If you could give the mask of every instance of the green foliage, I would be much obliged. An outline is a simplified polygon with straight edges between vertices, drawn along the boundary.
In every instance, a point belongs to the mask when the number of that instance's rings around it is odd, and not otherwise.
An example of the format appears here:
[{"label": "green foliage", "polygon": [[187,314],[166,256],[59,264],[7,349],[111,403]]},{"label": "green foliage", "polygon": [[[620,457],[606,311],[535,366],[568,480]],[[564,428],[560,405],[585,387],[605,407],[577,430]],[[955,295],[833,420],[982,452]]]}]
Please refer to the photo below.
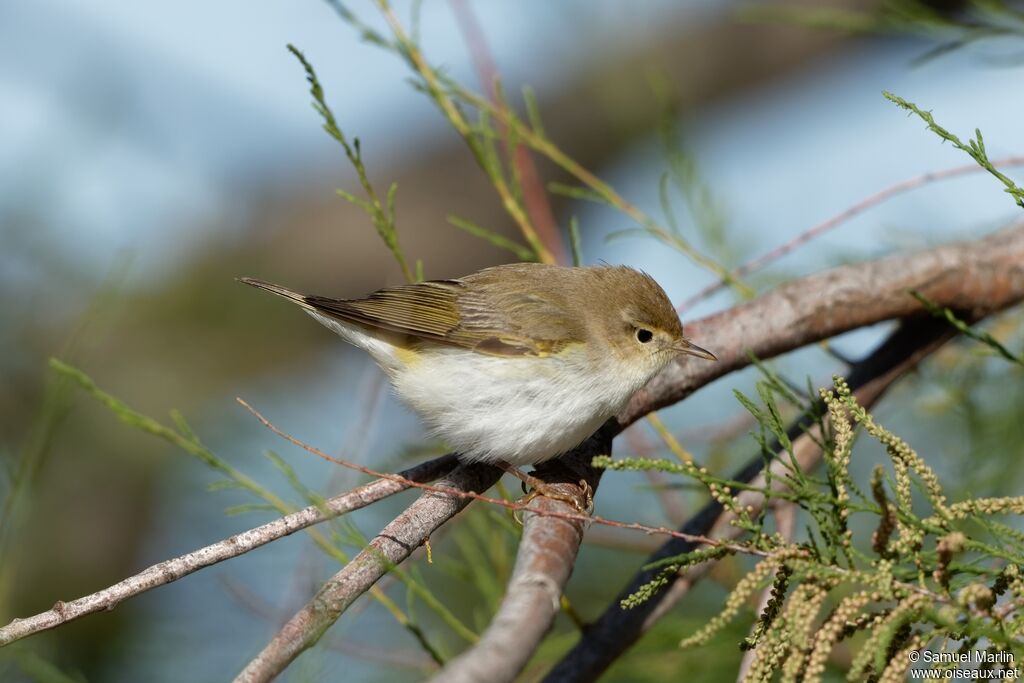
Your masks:
[{"label": "green foliage", "polygon": [[[466,144],[493,186],[506,211],[519,228],[537,261],[554,262],[552,252],[539,238],[526,210],[520,176],[513,151],[521,145],[552,162],[572,179],[573,183],[552,183],[547,189],[553,194],[600,203],[622,212],[639,227],[618,233],[651,235],[677,250],[699,266],[708,270],[734,287],[744,296],[749,297],[753,291],[737,281],[729,269],[696,248],[678,231],[662,225],[560,149],[545,131],[532,89],[523,89],[524,118],[505,99],[500,82],[495,87],[496,96],[492,99],[474,92],[449,78],[430,64],[422,53],[414,35],[405,32],[387,0],[376,0],[376,5],[390,28],[391,36],[386,36],[369,26],[339,1],[330,3],[344,20],[356,29],[365,41],[400,56],[413,72],[415,87],[433,101]],[[472,233],[492,241],[481,229]],[[498,142],[505,144],[505,155],[499,153]]]},{"label": "green foliage", "polygon": [[668,583],[671,576],[688,567],[705,562],[715,561],[725,556],[733,553],[733,549],[723,546],[713,546],[645,565],[644,570],[662,569],[651,581],[639,587],[637,591],[623,599],[620,604],[623,609],[630,609],[650,599]]},{"label": "green foliage", "polygon": [[446,219],[454,226],[472,235],[480,238],[499,248],[506,250],[513,254],[518,260],[527,262],[536,260],[536,255],[534,251],[515,242],[498,233],[456,216],[452,215]]},{"label": "green foliage", "polygon": [[[908,668],[907,649],[950,650],[965,641],[1019,658],[1024,657],[1024,622],[1018,614],[1024,606],[1024,538],[1019,530],[992,518],[1004,514],[1024,515],[1024,497],[970,498],[951,503],[939,478],[910,445],[881,425],[858,403],[843,379],[836,377],[834,389],[819,392],[827,413],[822,440],[825,480],[805,475],[785,456],[776,461],[785,474],[772,485],[760,487],[719,479],[693,464],[657,460],[597,458],[593,464],[610,469],[654,470],[693,477],[728,510],[747,537],[734,543],[712,542],[699,550],[663,560],[646,568],[662,570],[653,580],[622,602],[623,609],[636,606],[657,592],[676,571],[735,552],[759,559],[734,587],[720,612],[681,643],[683,647],[705,646],[738,617],[756,595],[769,590],[766,604],[741,647],[752,651],[752,665],[746,680],[768,680],[779,674],[783,680],[821,680],[830,656],[840,641],[853,640],[856,650],[848,675],[850,681],[899,676]],[[803,541],[785,537],[767,527],[768,518],[751,507],[749,492],[756,492],[775,504],[798,504],[812,522]],[[740,396],[764,433],[782,438],[778,381],[770,378],[759,385],[759,402]],[[865,495],[850,472],[852,445],[859,432],[883,448],[889,465],[875,467]],[[783,449],[792,453],[794,445],[785,440]],[[854,531],[875,528],[870,536]],[[800,399],[790,392],[785,400]]]},{"label": "green foliage", "polygon": [[397,190],[397,183],[390,184],[383,203],[369,179],[362,157],[359,139],[355,138],[350,143],[338,124],[332,111],[327,104],[323,89],[312,66],[301,51],[290,44],[286,47],[299,61],[305,70],[313,101],[313,107],[323,120],[323,129],[342,146],[346,156],[356,172],[367,199],[362,199],[340,188],[336,190],[339,196],[366,212],[371,219],[381,239],[394,256],[407,280],[411,282],[414,277],[399,244],[395,219],[395,201]]},{"label": "green foliage", "polygon": [[966,144],[956,136],[935,122],[934,118],[930,112],[920,109],[917,105],[889,92],[883,92],[885,97],[900,107],[918,116],[927,124],[928,129],[945,141],[951,142],[955,147],[966,153],[977,163],[995,177],[1005,186],[1005,190],[1016,202],[1020,207],[1024,208],[1024,190],[1020,187],[1010,178],[994,167],[987,155],[981,131],[976,129],[974,139],[969,139]]},{"label": "green foliage", "polygon": [[1006,360],[1024,367],[1024,355],[1015,354],[989,333],[982,330],[977,330],[956,316],[954,312],[948,308],[939,306],[919,292],[911,290],[910,294],[920,302],[932,315],[945,319],[960,333],[989,347],[997,354]]}]

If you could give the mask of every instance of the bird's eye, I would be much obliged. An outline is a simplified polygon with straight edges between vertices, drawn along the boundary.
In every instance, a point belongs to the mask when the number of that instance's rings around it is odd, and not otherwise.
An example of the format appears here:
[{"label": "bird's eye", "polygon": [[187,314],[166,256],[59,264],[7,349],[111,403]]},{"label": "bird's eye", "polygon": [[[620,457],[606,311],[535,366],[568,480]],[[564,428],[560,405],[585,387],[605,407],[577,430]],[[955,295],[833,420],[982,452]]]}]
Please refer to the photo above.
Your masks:
[{"label": "bird's eye", "polygon": [[639,328],[635,330],[635,334],[637,341],[643,344],[649,343],[654,338],[653,332],[647,329]]}]

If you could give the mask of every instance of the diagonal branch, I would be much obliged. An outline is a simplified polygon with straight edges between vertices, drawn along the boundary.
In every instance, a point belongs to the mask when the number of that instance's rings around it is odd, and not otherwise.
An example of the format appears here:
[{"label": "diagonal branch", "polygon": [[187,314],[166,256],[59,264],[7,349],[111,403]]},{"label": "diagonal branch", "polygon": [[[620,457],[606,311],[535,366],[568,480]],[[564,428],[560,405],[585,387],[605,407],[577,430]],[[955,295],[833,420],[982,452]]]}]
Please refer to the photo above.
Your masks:
[{"label": "diagonal branch", "polygon": [[[236,557],[268,543],[327,520],[361,508],[407,489],[411,485],[388,479],[379,479],[328,499],[320,506],[311,506],[215,543],[154,565],[105,589],[69,602],[58,601],[50,610],[22,619],[16,619],[0,629],[0,647],[38,632],[50,629],[94,612],[112,610],[121,602],[152,589],[175,581],[203,568]],[[399,476],[413,482],[431,481],[451,471],[457,465],[454,456],[446,455],[402,471]]]},{"label": "diagonal branch", "polygon": [[696,363],[685,360],[672,364],[635,395],[618,419],[623,428],[650,412],[678,402],[718,378],[749,365],[751,354],[763,360],[857,328],[924,312],[922,305],[907,292],[914,289],[936,304],[979,317],[1019,302],[1024,294],[1024,224],[1018,224],[974,241],[958,242],[915,253],[900,253],[873,261],[838,267],[786,283],[751,301],[691,323],[687,327],[687,335],[716,354],[718,363]]},{"label": "diagonal branch", "polygon": [[[420,497],[376,536],[371,543],[340,571],[328,580],[311,600],[290,619],[271,641],[246,667],[235,679],[236,683],[249,683],[272,680],[299,654],[316,643],[326,630],[355,599],[376,583],[390,568],[403,561],[417,548],[425,543],[434,531],[469,504],[470,498],[446,495],[433,491],[425,491]],[[499,479],[501,471],[486,464],[460,465],[438,485],[460,491],[485,491]]]}]

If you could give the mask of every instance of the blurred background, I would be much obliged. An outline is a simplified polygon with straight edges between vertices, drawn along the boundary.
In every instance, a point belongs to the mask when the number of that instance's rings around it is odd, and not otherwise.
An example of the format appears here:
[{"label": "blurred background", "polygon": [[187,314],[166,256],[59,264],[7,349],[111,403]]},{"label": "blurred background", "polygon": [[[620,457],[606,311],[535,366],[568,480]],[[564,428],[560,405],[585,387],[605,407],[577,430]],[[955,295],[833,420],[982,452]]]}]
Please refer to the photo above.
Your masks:
[{"label": "blurred background", "polygon": [[[514,239],[516,230],[469,151],[429,100],[410,86],[403,60],[363,40],[329,2],[144,2],[40,0],[0,3],[0,465],[0,622],[103,588],[143,568],[277,517],[249,493],[215,486],[224,476],[167,442],[132,427],[47,367],[53,355],[81,368],[103,389],[167,426],[175,409],[216,455],[295,506],[307,504],[266,450],[274,451],[311,490],[330,496],[363,481],[279,440],[235,404],[241,395],[286,431],[333,454],[385,471],[438,453],[371,363],[294,309],[234,281],[245,274],[321,295],[356,296],[403,279],[366,215],[334,193],[338,187],[360,194],[358,179],[312,108],[304,72],[284,46],[294,42],[316,68],[340,127],[359,139],[370,178],[381,189],[397,181],[397,228],[403,251],[430,278],[454,277],[515,258],[451,225],[455,215]],[[686,173],[669,191],[684,235],[728,267],[760,255],[895,182],[971,162],[880,96],[887,89],[933,112],[940,123],[965,138],[980,127],[992,159],[1023,153],[1024,73],[1019,46],[991,39],[948,52],[933,34],[858,35],[743,18],[772,4],[698,0],[669,2],[434,0],[419,5],[418,34],[426,57],[459,83],[487,93],[480,75],[496,69],[513,106],[522,111],[521,88],[532,86],[548,134],[562,149],[649,213],[661,216],[659,181],[669,164],[665,131],[672,129]],[[91,616],[0,650],[0,680],[219,681],[232,677],[339,564],[302,533]],[[952,350],[894,389],[876,413],[962,488],[994,495],[1019,492],[1020,476],[1007,464],[1022,456],[1021,386],[982,358]],[[987,233],[1020,214],[993,178],[976,173],[909,192],[857,217],[750,279],[759,288],[840,263]],[[517,528],[496,511],[472,510],[436,538],[432,565],[418,554],[408,568],[465,626],[480,631],[497,604],[514,555]],[[418,680],[432,665],[425,650],[377,601],[366,595],[283,679],[375,681]],[[629,264],[649,271],[678,303],[716,278],[650,236],[607,237],[632,225],[607,206],[550,196],[550,221],[561,233],[577,217],[584,261]],[[726,589],[712,580],[694,593],[613,671],[607,680],[670,680],[734,680],[743,626],[699,658],[674,646],[717,608]],[[698,458],[725,472],[757,452],[733,389],[751,392],[756,372],[727,377],[661,416]],[[657,539],[593,529],[567,593],[583,621],[598,615]],[[642,474],[607,475],[596,508],[609,517],[662,525],[700,505],[699,493],[670,489],[666,506]],[[381,584],[446,657],[466,646],[450,624],[391,578]],[[412,499],[409,493],[360,512],[323,533],[349,554]],[[822,384],[841,366],[819,349],[807,349],[773,365],[798,384]],[[534,676],[576,639],[572,619],[563,617],[526,677]],[[641,423],[616,443],[617,454],[665,453],[654,432]],[[885,334],[884,325],[838,339],[835,348],[857,358]],[[690,319],[727,307],[736,298],[725,291],[684,311]],[[371,2],[345,5],[370,26],[387,29]],[[1020,315],[997,320],[995,332],[1020,335]],[[961,3],[936,2],[937,16],[957,16]],[[724,561],[716,579],[728,585],[739,568]],[[871,12],[879,3],[850,1],[832,5]],[[411,6],[397,1],[396,14],[409,27]],[[565,180],[538,160],[541,180]]]}]

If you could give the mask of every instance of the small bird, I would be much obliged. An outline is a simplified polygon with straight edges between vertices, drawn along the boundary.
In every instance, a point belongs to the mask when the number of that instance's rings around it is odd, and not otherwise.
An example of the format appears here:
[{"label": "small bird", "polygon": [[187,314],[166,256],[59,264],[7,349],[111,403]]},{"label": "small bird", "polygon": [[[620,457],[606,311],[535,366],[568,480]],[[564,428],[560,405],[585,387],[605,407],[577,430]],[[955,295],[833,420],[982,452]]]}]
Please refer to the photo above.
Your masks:
[{"label": "small bird", "polygon": [[633,394],[682,353],[715,361],[714,355],[687,340],[678,316],[664,290],[647,274],[624,266],[568,267],[530,263],[494,266],[458,279],[429,281],[382,289],[360,299],[337,299],[302,295],[277,285],[246,277],[240,281],[286,298],[353,345],[368,352],[388,375],[398,396],[420,415],[433,434],[458,453],[461,460],[518,466],[540,463],[573,449],[622,409]]}]

